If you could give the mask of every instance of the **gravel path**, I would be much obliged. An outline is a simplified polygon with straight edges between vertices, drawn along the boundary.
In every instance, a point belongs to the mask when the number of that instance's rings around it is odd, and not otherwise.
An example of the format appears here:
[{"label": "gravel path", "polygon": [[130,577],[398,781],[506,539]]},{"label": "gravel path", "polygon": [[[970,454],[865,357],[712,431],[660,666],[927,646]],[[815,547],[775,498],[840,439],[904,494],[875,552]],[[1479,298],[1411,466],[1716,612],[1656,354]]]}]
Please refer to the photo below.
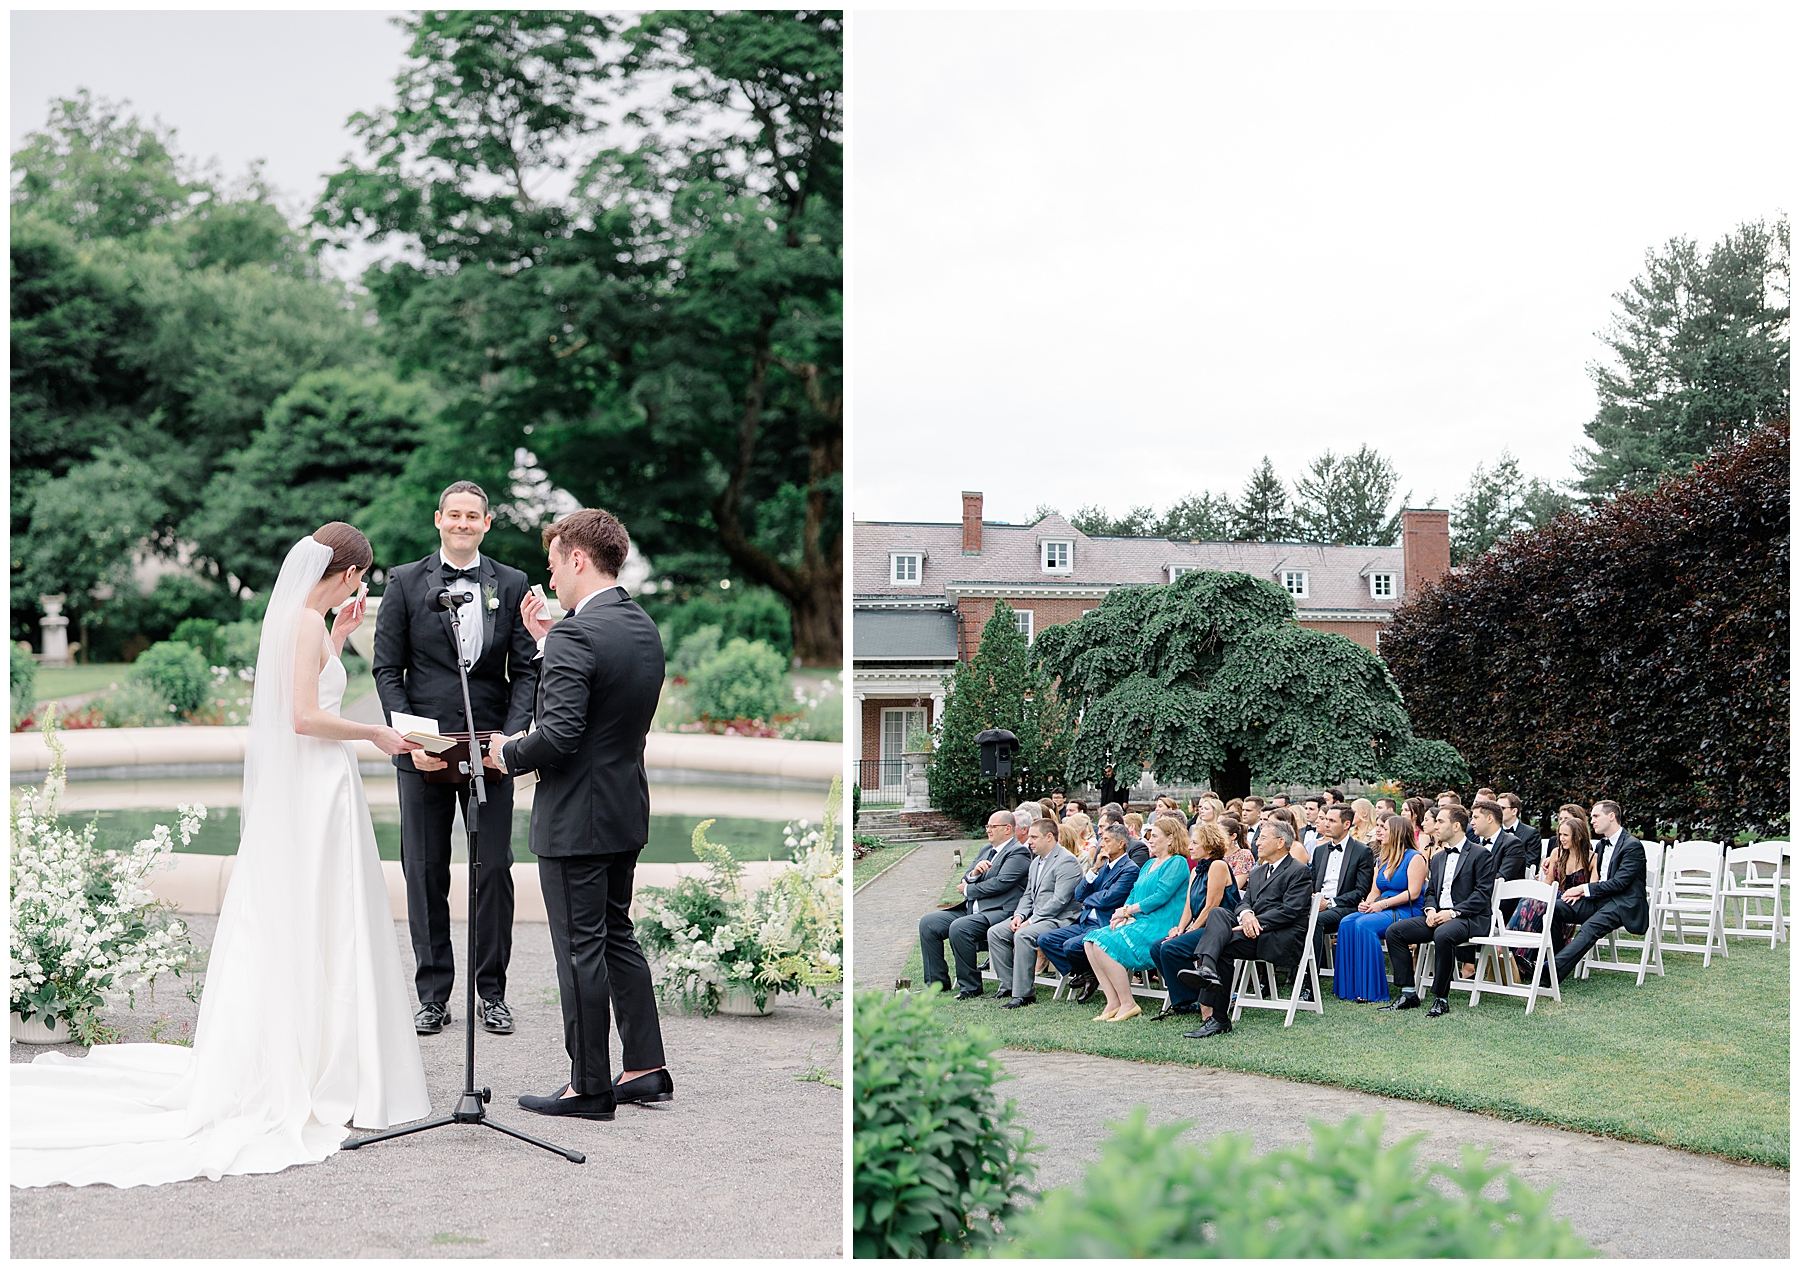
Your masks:
[{"label": "gravel path", "polygon": [[[1506,1122],[1452,1109],[1213,1068],[1130,1062],[1073,1053],[1038,1053],[1007,1049],[998,1054],[1013,1080],[1004,1086],[1037,1144],[1038,1184],[1045,1188],[1076,1183],[1099,1153],[1108,1123],[1122,1120],[1133,1105],[1147,1104],[1154,1122],[1192,1119],[1200,1136],[1226,1130],[1251,1132],[1259,1151],[1310,1139],[1307,1119],[1339,1120],[1351,1114],[1383,1114],[1388,1142],[1423,1131],[1422,1158],[1457,1162],[1463,1144],[1483,1145],[1533,1186],[1556,1185],[1554,1209],[1605,1255],[1658,1258],[1788,1258],[1789,1173],[1782,1170],[1541,1126]],[[933,843],[871,883],[855,900],[855,980],[862,986],[891,987],[917,943],[917,918],[932,906],[951,874],[953,843]]]},{"label": "gravel path", "polygon": [[[663,1027],[678,1099],[661,1107],[623,1107],[613,1122],[547,1120],[517,1107],[520,1092],[550,1093],[568,1076],[547,925],[519,923],[516,930],[508,993],[518,1029],[511,1037],[477,1032],[476,1082],[492,1086],[494,1120],[587,1153],[581,1166],[484,1128],[451,1126],[273,1174],[120,1190],[100,1186],[12,1190],[10,1250],[13,1257],[512,1257],[822,1257],[842,1254],[844,1093],[807,1074],[841,1081],[842,1012],[786,997],[766,1019],[664,1016]],[[446,1113],[463,1083],[462,985],[458,979],[452,1029],[420,1040],[435,1114]],[[177,986],[108,1019],[141,1041],[160,1017],[176,1036],[198,1013]],[[194,917],[195,941],[209,943],[217,919]],[[395,928],[409,983],[413,965],[404,923]],[[12,1061],[30,1060],[41,1048],[12,1044]],[[453,933],[460,969],[467,927]]]}]

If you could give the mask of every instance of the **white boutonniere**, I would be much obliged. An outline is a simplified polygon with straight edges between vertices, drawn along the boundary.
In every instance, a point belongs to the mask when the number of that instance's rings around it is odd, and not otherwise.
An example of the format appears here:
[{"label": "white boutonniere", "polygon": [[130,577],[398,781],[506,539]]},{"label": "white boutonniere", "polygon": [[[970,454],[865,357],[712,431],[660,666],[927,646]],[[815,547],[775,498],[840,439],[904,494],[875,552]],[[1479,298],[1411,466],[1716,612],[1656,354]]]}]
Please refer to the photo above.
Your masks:
[{"label": "white boutonniere", "polygon": [[483,587],[486,608],[490,611],[497,610],[499,606],[497,595],[497,587],[493,585],[487,585]]}]

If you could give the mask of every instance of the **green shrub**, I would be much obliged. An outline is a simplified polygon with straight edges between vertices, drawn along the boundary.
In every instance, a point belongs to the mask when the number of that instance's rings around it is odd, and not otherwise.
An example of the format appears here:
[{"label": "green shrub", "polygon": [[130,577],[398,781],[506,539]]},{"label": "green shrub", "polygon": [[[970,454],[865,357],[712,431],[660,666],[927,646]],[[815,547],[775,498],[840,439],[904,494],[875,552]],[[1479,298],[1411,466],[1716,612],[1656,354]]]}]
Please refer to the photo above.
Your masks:
[{"label": "green shrub", "polygon": [[1445,740],[1414,738],[1386,763],[1388,776],[1400,784],[1407,795],[1420,794],[1432,797],[1438,789],[1467,787],[1472,781],[1468,768],[1458,751]]},{"label": "green shrub", "polygon": [[209,665],[218,663],[216,659],[216,641],[221,622],[207,618],[185,618],[176,626],[170,638],[173,642],[184,642],[200,651],[207,659]]},{"label": "green shrub", "polygon": [[943,1028],[930,997],[864,991],[855,996],[854,1056],[853,1237],[856,1258],[955,1256],[988,1244],[1019,1209],[1036,1169],[1024,1156],[1030,1148],[1028,1132],[1013,1125],[1014,1103],[1001,1100],[994,1087],[1005,1075],[992,1055],[999,1042],[983,1027],[953,1033]]},{"label": "green shrub", "polygon": [[25,716],[33,711],[37,664],[31,652],[14,642],[11,646],[10,679],[10,726],[16,729]]},{"label": "green shrub", "polygon": [[668,666],[670,674],[686,679],[691,678],[700,665],[716,656],[720,649],[722,641],[722,632],[720,626],[709,625],[698,628],[682,639]]},{"label": "green shrub", "polygon": [[153,683],[144,679],[128,679],[126,683],[95,702],[103,727],[119,727],[170,726],[178,721],[174,708]]},{"label": "green shrub", "polygon": [[199,708],[206,700],[212,682],[207,659],[199,650],[184,642],[169,641],[152,645],[139,656],[129,670],[131,680],[151,684],[167,703],[174,706],[178,714],[185,715]]},{"label": "green shrub", "polygon": [[243,620],[221,626],[215,637],[212,663],[235,669],[254,668],[260,644],[261,622],[256,620]]},{"label": "green shrub", "polygon": [[786,604],[772,591],[762,587],[739,586],[729,591],[709,591],[698,597],[664,606],[656,605],[656,615],[666,651],[672,654],[686,638],[703,626],[711,625],[720,627],[722,642],[737,638],[768,643],[786,659],[791,658],[793,644],[790,612]]},{"label": "green shrub", "polygon": [[687,693],[690,707],[698,713],[714,719],[752,718],[767,720],[778,712],[791,711],[793,699],[787,685],[787,660],[767,644],[734,638],[719,652],[697,668],[689,679]]},{"label": "green shrub", "polygon": [[[1038,1208],[1018,1220],[1016,1237],[993,1254],[1009,1257],[1362,1258],[1535,1258],[1595,1255],[1564,1219],[1552,1216],[1548,1192],[1539,1193],[1503,1166],[1488,1168],[1485,1148],[1463,1146],[1461,1164],[1419,1167],[1414,1155],[1422,1133],[1382,1149],[1382,1118],[1351,1117],[1338,1126],[1312,1121],[1313,1142],[1255,1156],[1249,1134],[1225,1133],[1199,1145],[1179,1141],[1189,1121],[1150,1127],[1140,1106],[1117,1129],[1079,1185],[1047,1192]],[[1507,1194],[1498,1200],[1481,1197],[1489,1183],[1503,1176]]]}]

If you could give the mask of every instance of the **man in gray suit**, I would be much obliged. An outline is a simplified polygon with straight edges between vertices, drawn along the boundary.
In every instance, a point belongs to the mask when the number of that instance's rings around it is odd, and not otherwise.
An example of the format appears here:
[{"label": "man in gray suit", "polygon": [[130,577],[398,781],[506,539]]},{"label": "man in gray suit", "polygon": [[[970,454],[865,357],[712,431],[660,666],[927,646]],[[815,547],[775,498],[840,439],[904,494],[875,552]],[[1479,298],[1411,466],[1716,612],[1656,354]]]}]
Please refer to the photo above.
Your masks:
[{"label": "man in gray suit", "polygon": [[1035,1003],[1034,987],[1039,935],[1071,923],[1081,909],[1074,892],[1083,875],[1080,864],[1070,852],[1060,845],[1057,825],[1049,819],[1037,819],[1030,829],[1028,843],[1033,857],[1028,868],[1025,887],[1010,920],[990,926],[987,936],[991,966],[1000,983],[995,997],[1004,1001],[1003,1007],[1014,1008]]}]

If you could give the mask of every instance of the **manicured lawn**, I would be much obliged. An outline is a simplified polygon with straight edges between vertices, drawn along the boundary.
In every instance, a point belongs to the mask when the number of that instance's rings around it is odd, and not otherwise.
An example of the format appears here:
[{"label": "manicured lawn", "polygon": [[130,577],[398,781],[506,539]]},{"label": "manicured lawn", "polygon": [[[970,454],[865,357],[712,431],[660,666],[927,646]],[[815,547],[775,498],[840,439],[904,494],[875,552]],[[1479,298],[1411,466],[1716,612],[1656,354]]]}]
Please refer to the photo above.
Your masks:
[{"label": "manicured lawn", "polygon": [[[985,1025],[1009,1048],[1082,1052],[1123,1059],[1219,1067],[1341,1087],[1778,1166],[1789,1166],[1789,946],[1733,940],[1730,958],[1703,969],[1699,955],[1666,953],[1667,977],[1636,986],[1634,975],[1600,973],[1566,988],[1563,1003],[1540,1000],[1528,1019],[1521,999],[1487,996],[1473,1009],[1465,992],[1454,992],[1449,1015],[1429,1021],[1422,1010],[1398,1014],[1335,999],[1327,979],[1324,1016],[1302,1013],[1284,1030],[1279,1013],[1248,1012],[1230,1034],[1201,1042],[1182,1038],[1198,1018],[1152,1022],[1149,1014],[1122,1024],[1094,1024],[1098,995],[1086,1006],[1051,1001],[1046,990],[1031,1009],[1003,1010],[991,999],[939,1004],[953,1026]],[[922,980],[917,948],[908,963],[914,983]]]},{"label": "manicured lawn", "polygon": [[852,863],[853,893],[858,891],[913,852],[921,843],[909,842],[882,846]]},{"label": "manicured lawn", "polygon": [[123,684],[130,667],[121,663],[104,663],[63,668],[38,668],[34,688],[34,703],[105,690],[115,684]]}]

